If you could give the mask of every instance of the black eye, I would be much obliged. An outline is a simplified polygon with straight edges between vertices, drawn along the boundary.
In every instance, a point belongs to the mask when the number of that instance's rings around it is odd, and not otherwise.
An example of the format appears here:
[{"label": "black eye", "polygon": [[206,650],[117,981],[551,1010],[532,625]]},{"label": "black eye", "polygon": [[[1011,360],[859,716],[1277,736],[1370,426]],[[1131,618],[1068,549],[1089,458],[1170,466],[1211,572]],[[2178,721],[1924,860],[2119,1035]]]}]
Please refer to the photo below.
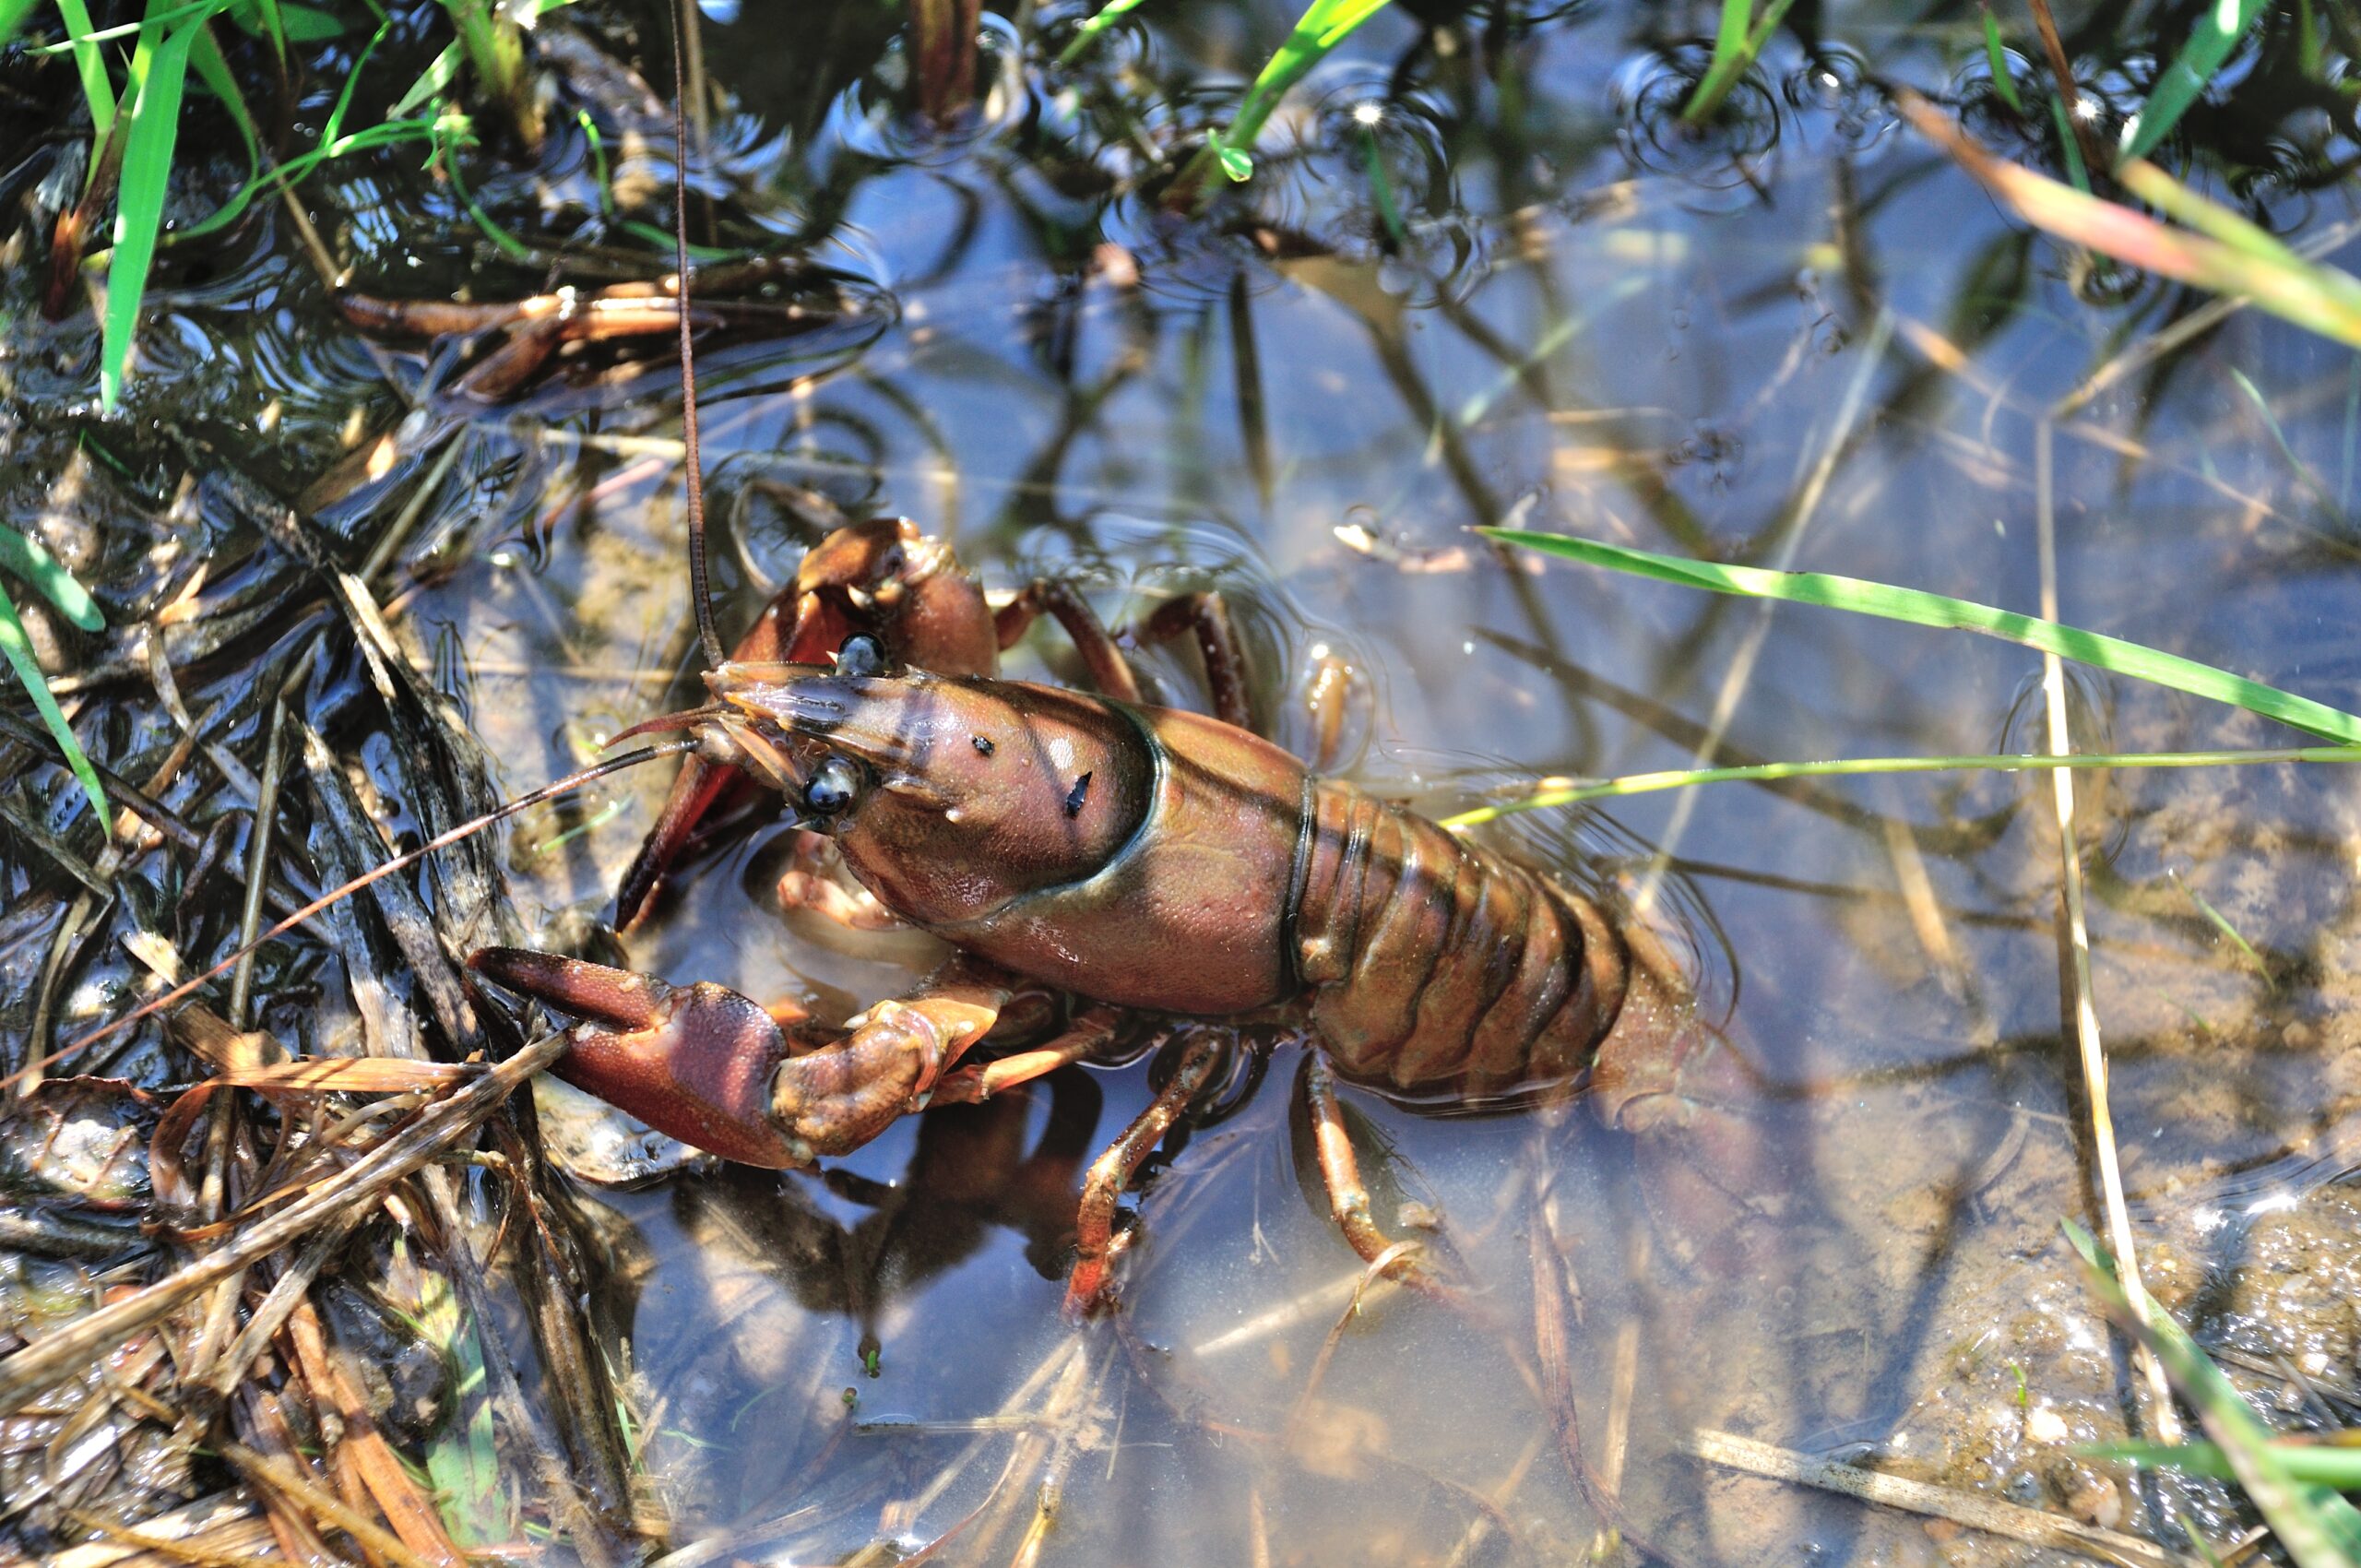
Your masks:
[{"label": "black eye", "polygon": [[885,673],[887,663],[883,645],[875,636],[866,634],[854,634],[847,638],[836,657],[836,674],[856,677],[878,676]]},{"label": "black eye", "polygon": [[804,804],[813,814],[825,816],[839,814],[852,803],[858,791],[859,777],[852,764],[840,757],[832,757],[822,765],[807,783],[803,794]]}]

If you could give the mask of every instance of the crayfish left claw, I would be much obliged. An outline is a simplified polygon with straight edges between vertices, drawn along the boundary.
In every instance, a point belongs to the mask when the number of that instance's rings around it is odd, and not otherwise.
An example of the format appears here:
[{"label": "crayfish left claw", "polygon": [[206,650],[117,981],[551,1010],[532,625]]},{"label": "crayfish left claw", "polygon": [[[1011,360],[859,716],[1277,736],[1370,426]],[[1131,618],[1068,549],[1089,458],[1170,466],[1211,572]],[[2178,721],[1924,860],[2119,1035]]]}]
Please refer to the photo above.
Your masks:
[{"label": "crayfish left claw", "polygon": [[668,1134],[729,1160],[773,1169],[809,1165],[809,1147],[783,1132],[771,1119],[772,1079],[793,1048],[773,1016],[746,996],[713,983],[675,988],[658,979],[591,963],[514,948],[492,947],[471,955],[469,968],[502,987],[585,1020],[568,1031],[569,1050],[552,1068],[556,1075]]}]

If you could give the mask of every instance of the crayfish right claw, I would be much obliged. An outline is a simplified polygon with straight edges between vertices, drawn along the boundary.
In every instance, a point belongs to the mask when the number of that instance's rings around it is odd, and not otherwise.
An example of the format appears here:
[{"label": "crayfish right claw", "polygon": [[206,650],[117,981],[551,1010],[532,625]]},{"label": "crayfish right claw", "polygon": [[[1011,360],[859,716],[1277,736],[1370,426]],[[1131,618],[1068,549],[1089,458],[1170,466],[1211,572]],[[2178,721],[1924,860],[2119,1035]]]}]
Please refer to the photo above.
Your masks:
[{"label": "crayfish right claw", "polygon": [[731,1161],[776,1169],[810,1164],[809,1154],[771,1119],[772,1086],[777,1068],[790,1054],[790,1044],[771,1014],[738,992],[710,982],[675,988],[658,979],[588,962],[513,948],[492,947],[470,956],[469,968],[499,986],[584,1020],[568,1031],[569,1050],[552,1069],[558,1076],[633,1115],[658,1131]]}]

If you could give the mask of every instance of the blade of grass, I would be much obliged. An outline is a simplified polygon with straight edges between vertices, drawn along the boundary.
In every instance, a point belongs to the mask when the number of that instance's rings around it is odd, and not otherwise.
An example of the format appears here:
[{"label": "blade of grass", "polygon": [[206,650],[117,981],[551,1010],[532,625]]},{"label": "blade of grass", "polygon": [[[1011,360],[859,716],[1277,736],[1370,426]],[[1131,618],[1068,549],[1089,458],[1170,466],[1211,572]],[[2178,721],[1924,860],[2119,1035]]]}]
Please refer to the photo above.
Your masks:
[{"label": "blade of grass", "polygon": [[1062,68],[1071,65],[1109,26],[1143,4],[1145,0],[1109,0],[1107,5],[1079,25],[1074,37],[1057,57],[1055,64]]},{"label": "blade of grass", "polygon": [[1227,129],[1215,134],[1205,150],[1232,182],[1242,182],[1252,175],[1251,149],[1269,116],[1288,89],[1357,29],[1387,4],[1389,0],[1311,0],[1290,34],[1259,73]]},{"label": "blade of grass", "polygon": [[83,0],[57,0],[58,12],[67,30],[72,55],[93,124],[94,141],[103,143],[113,126],[117,103],[100,47],[86,37],[95,30]]},{"label": "blade of grass", "polygon": [[1987,59],[1995,89],[2011,110],[2021,116],[2024,112],[2024,104],[2009,66],[1999,27],[1987,6],[1983,9],[1982,19]]},{"label": "blade of grass", "polygon": [[249,183],[260,177],[261,171],[260,138],[249,110],[214,36],[209,19],[200,23],[191,51],[191,62],[204,85],[228,110],[244,148],[249,168]]},{"label": "blade of grass", "polygon": [[[2191,228],[2247,256],[2268,265],[2299,268],[2311,265],[2290,246],[2248,218],[2191,190],[2149,161],[2127,159],[2117,171],[2118,178],[2128,190],[2174,220]],[[2361,285],[2355,285],[2355,295],[2361,297]]]},{"label": "blade of grass", "polygon": [[[126,140],[101,334],[101,391],[102,407],[111,413],[119,404],[123,382],[129,365],[147,279],[156,246],[179,125],[179,112],[190,51],[203,19],[197,17],[157,36],[144,30],[131,66],[132,119]],[[150,12],[160,13],[165,7],[151,0]]]},{"label": "blade of grass", "polygon": [[2337,499],[2331,496],[2311,468],[2296,452],[2263,394],[2243,372],[2233,366],[2227,372],[2256,409],[2279,452],[2304,488],[2309,492],[2343,532],[2350,533],[2351,525]]},{"label": "blade of grass", "polygon": [[[2125,1442],[2085,1445],[2076,1451],[2090,1457],[2127,1463],[2146,1467],[2174,1467],[2194,1475],[2224,1479],[2237,1479],[2225,1450],[2216,1443],[2201,1442],[2178,1444]],[[2298,1482],[2349,1491],[2361,1490],[2361,1448],[2274,1439],[2268,1445],[2286,1472]]]},{"label": "blade of grass", "polygon": [[2063,160],[2070,184],[2074,190],[2085,196],[2091,195],[2091,184],[2079,137],[2069,117],[2069,113],[2062,101],[2053,96],[2048,100],[2053,121],[2059,138]]},{"label": "blade of grass", "polygon": [[2187,41],[2122,130],[2121,152],[2127,158],[2142,158],[2153,150],[2196,100],[2266,9],[2263,0],[2217,0],[2201,17]]},{"label": "blade of grass", "polygon": [[1475,808],[1439,820],[1442,826],[1456,832],[1525,812],[1725,782],[1774,782],[1805,778],[1860,777],[1952,771],[2019,772],[2082,768],[2176,768],[2294,763],[2361,763],[2361,746],[2320,746],[2170,753],[2094,754],[2017,754],[1870,757],[1776,762],[1643,773],[1594,781],[1553,780],[1516,800]]},{"label": "blade of grass", "polygon": [[444,49],[386,113],[387,120],[399,119],[409,115],[446,89],[456,80],[462,63],[460,45],[455,42]]},{"label": "blade of grass", "polygon": [[1721,35],[1717,37],[1708,68],[1679,113],[1682,124],[1694,126],[1715,114],[1744,71],[1753,65],[1794,0],[1772,0],[1752,30],[1742,33],[1726,48],[1732,11],[1736,10],[1742,18],[1747,8],[1746,0],[1725,0]]},{"label": "blade of grass", "polygon": [[75,33],[62,42],[41,46],[30,52],[40,55],[69,52],[81,45],[96,45],[131,37],[177,22],[219,13],[229,0],[182,0],[182,4],[167,6],[151,6],[139,21]]},{"label": "blade of grass", "polygon": [[1551,534],[1500,529],[1478,529],[1486,537],[1575,562],[1714,592],[1815,605],[1941,629],[1973,631],[2119,674],[2242,707],[2313,735],[2350,744],[2361,742],[2361,717],[2205,664],[2129,641],[1963,600],[1833,575],[1784,572],[1709,563]]},{"label": "blade of grass", "polygon": [[[1999,160],[1961,135],[1949,120],[1916,95],[1904,90],[1896,96],[1897,106],[1920,132],[1940,144],[1986,187],[2034,227],[2143,268],[2216,292],[2242,296],[2299,326],[2343,343],[2361,345],[2361,281],[2332,267],[2259,254],[2203,234],[2173,229],[2129,208],[2086,195],[2024,168]],[[2117,171],[2129,188],[2142,176],[2135,162]]]},{"label": "blade of grass", "polygon": [[0,565],[33,586],[78,628],[89,632],[102,631],[105,623],[94,601],[76,578],[38,540],[13,528],[0,524]]},{"label": "blade of grass", "polygon": [[34,704],[42,720],[58,744],[67,765],[94,807],[103,832],[113,815],[96,775],[58,706],[37,662],[17,609],[4,584],[0,584],[0,651]]},{"label": "blade of grass", "polygon": [[32,7],[33,0],[0,0],[0,45],[5,45],[11,41]]},{"label": "blade of grass", "polygon": [[183,244],[211,233],[235,221],[255,199],[303,178],[323,162],[353,152],[415,140],[433,140],[436,123],[429,119],[402,120],[391,117],[379,125],[348,136],[341,129],[368,62],[391,30],[391,22],[382,24],[356,56],[314,147],[247,182],[213,213],[171,236],[173,244]]},{"label": "blade of grass", "polygon": [[2354,1568],[2361,1560],[2361,1514],[2331,1488],[2300,1481],[2286,1467],[2283,1455],[2237,1391],[2172,1317],[2151,1301],[2145,1313],[2135,1313],[2107,1258],[2081,1227],[2068,1219],[2061,1224],[2070,1241],[2084,1261],[2086,1283],[2119,1322],[2153,1350],[2184,1396],[2197,1408],[2201,1420],[2248,1496],[2299,1568]]},{"label": "blade of grass", "polygon": [[2201,914],[2246,959],[2262,980],[2267,991],[2276,992],[2275,981],[2261,956],[2222,912],[2193,887],[2183,882],[2177,872],[2167,873],[2174,883]]}]

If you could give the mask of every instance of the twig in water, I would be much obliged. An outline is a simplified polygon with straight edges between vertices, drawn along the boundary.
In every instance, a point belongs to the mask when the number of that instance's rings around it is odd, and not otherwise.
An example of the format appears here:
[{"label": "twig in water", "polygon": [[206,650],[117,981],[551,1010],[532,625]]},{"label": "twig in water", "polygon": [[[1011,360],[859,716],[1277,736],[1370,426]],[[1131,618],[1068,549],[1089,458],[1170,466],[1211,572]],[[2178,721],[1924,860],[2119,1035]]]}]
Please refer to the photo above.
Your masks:
[{"label": "twig in water", "polygon": [[[2075,790],[2072,771],[2059,768],[2051,775],[2060,842],[2061,909],[2073,1004],[2073,1025],[2091,1121],[2094,1162],[2099,1173],[2108,1236],[2126,1293],[2138,1312],[2146,1313],[2146,1295],[2140,1279],[2108,1099],[2106,1061],[2094,1004],[2081,864],[2074,824]],[[2045,418],[2035,426],[2036,515],[2042,612],[2054,621],[2058,612],[2054,505],[2054,425]],[[2149,1391],[2148,1412],[2159,1438],[2177,1443],[2181,1431],[2163,1367],[2144,1345],[2135,1347],[2135,1355]],[[2057,755],[2070,752],[2062,661],[2053,653],[2045,653],[2043,682],[2049,752]]]},{"label": "twig in water", "polygon": [[2099,1556],[2130,1568],[2196,1568],[2192,1560],[2137,1538],[1981,1494],[1896,1477],[1848,1464],[1822,1459],[1726,1431],[1702,1429],[1691,1433],[1681,1447],[1694,1457],[1761,1477],[1810,1486],[1904,1511],[1945,1519],[1990,1533],[2047,1548]]}]

